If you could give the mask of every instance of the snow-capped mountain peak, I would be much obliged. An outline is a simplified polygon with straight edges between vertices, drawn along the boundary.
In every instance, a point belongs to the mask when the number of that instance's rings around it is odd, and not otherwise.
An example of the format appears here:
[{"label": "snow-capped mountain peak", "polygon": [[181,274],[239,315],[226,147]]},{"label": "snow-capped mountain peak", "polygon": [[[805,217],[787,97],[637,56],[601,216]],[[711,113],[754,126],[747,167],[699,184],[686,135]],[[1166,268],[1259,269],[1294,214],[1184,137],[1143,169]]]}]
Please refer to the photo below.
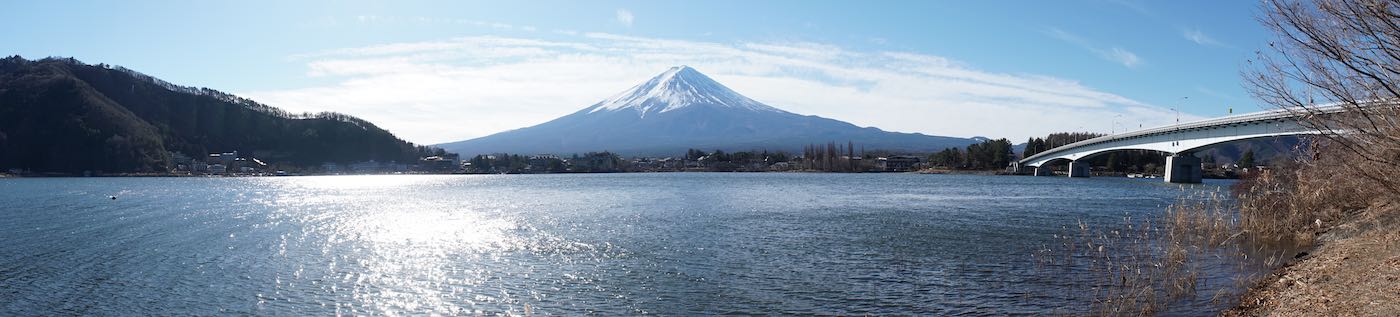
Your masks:
[{"label": "snow-capped mountain peak", "polygon": [[643,83],[605,100],[591,107],[589,113],[630,110],[636,111],[639,116],[645,118],[648,114],[662,113],[692,106],[703,106],[733,108],[754,111],[784,112],[741,95],[692,68],[684,65],[673,67]]},{"label": "snow-capped mountain peak", "polygon": [[743,96],[689,67],[677,66],[619,94],[578,111],[534,126],[506,131],[483,137],[440,145],[443,149],[465,155],[500,153],[534,153],[565,154],[607,150],[624,155],[673,156],[697,148],[731,151],[759,149],[800,153],[804,146],[829,142],[851,142],[867,148],[907,152],[933,152],[952,147],[963,147],[977,142],[969,139],[891,132],[869,127],[863,128],[843,121],[782,111]]}]

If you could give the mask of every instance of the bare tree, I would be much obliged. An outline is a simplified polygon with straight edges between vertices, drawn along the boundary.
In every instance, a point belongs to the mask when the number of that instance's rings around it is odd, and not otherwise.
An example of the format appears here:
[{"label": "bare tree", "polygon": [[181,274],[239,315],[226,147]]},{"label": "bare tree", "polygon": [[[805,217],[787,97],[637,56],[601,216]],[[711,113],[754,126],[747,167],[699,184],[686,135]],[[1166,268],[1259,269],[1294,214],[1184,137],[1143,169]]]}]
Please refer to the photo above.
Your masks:
[{"label": "bare tree", "polygon": [[[1304,124],[1320,130],[1327,150],[1347,158],[1335,161],[1357,176],[1373,180],[1392,193],[1400,193],[1400,83],[1400,11],[1400,0],[1264,0],[1259,20],[1277,36],[1267,50],[1257,52],[1244,74],[1246,84],[1255,97],[1273,106],[1302,115]],[[1336,104],[1341,112],[1325,107]]]}]

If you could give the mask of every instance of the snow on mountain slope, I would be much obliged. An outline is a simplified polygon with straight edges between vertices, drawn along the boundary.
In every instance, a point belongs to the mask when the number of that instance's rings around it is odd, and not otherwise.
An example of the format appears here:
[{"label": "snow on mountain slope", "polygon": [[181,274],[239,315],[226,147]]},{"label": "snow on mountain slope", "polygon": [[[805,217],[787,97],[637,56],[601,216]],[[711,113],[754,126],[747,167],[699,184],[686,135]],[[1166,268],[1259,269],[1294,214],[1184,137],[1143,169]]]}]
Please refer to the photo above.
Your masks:
[{"label": "snow on mountain slope", "polygon": [[649,114],[662,113],[696,105],[716,107],[723,107],[759,111],[786,112],[763,104],[741,95],[688,66],[676,66],[645,82],[590,107],[587,112],[635,110],[641,118]]},{"label": "snow on mountain slope", "polygon": [[500,153],[531,154],[566,154],[608,150],[626,155],[657,156],[680,155],[688,148],[735,150],[761,150],[799,152],[804,145],[832,142],[853,142],[867,148],[911,152],[934,152],[950,147],[963,147],[977,141],[970,139],[884,131],[876,128],[863,128],[838,120],[792,113],[764,104],[739,94],[690,67],[678,66],[620,93],[574,113],[537,125],[464,141],[440,144],[446,150],[465,155]]}]

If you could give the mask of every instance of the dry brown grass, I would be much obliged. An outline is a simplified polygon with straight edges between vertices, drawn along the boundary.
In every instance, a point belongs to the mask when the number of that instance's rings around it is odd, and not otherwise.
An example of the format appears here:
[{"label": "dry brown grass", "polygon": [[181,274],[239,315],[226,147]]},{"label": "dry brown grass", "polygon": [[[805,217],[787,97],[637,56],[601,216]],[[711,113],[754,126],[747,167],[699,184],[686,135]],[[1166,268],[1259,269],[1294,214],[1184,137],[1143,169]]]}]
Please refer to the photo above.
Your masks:
[{"label": "dry brown grass", "polygon": [[[1237,264],[1234,286],[1211,290],[1213,300],[1233,302],[1241,297],[1240,291],[1255,285],[1277,284],[1281,274],[1262,274],[1294,261],[1311,259],[1300,250],[1311,250],[1316,243],[1342,239],[1335,236],[1356,236],[1383,228],[1396,228],[1397,214],[1397,197],[1377,179],[1400,179],[1400,168],[1384,172],[1379,167],[1355,168],[1360,164],[1383,164],[1362,159],[1356,154],[1329,146],[1325,140],[1312,145],[1311,151],[1295,159],[1252,174],[1234,186],[1229,194],[1217,191],[1187,193],[1161,214],[1150,219],[1124,218],[1123,224],[1105,228],[1093,228],[1081,221],[1055,237],[1057,242],[1036,251],[1037,263],[1048,272],[1083,272],[1086,284],[1072,291],[1089,307],[1075,312],[1102,316],[1153,315],[1173,304],[1197,295],[1205,273],[1202,263],[1217,263],[1221,260]],[[1336,275],[1340,279],[1364,281],[1366,277]],[[1311,270],[1335,275],[1346,273],[1336,270]],[[1307,299],[1307,292],[1292,296]],[[1351,231],[1344,235],[1336,234],[1342,230]],[[1349,257],[1327,255],[1343,260]],[[1278,294],[1295,294],[1279,290]]]},{"label": "dry brown grass", "polygon": [[1254,174],[1237,184],[1229,194],[1217,191],[1187,193],[1156,218],[1135,220],[1127,218],[1116,228],[1092,228],[1083,222],[1056,237],[1057,244],[1040,249],[1037,256],[1042,267],[1085,272],[1090,277],[1081,291],[1089,308],[1080,313],[1103,316],[1153,315],[1173,304],[1196,295],[1204,277],[1204,263],[1222,259],[1237,265],[1233,287],[1211,290],[1213,300],[1233,302],[1241,296],[1240,291],[1277,276],[1257,273],[1279,267],[1296,258],[1294,254],[1313,246],[1319,235],[1362,211],[1394,200],[1387,190],[1365,177],[1360,177],[1337,160],[1349,159],[1346,154],[1328,150],[1324,145],[1314,145],[1317,152]]},{"label": "dry brown grass", "polygon": [[[1324,236],[1332,236],[1303,260],[1291,263],[1271,274],[1241,299],[1240,305],[1221,314],[1227,316],[1400,316],[1400,221],[1396,221],[1397,213],[1383,211],[1390,219],[1370,217],[1371,212],[1359,217],[1352,217]],[[1369,211],[1381,211],[1388,207],[1379,206]]]},{"label": "dry brown grass", "polygon": [[1344,168],[1341,161],[1349,159],[1345,152],[1331,151],[1323,144],[1318,153],[1304,158],[1277,164],[1273,168],[1251,174],[1235,186],[1234,191],[1240,204],[1241,229],[1253,238],[1263,242],[1286,243],[1302,246],[1310,246],[1316,233],[1348,215],[1371,205],[1376,199],[1388,197],[1388,193],[1366,178],[1356,174],[1354,170]]},{"label": "dry brown grass", "polygon": [[1248,88],[1256,99],[1298,116],[1302,125],[1318,132],[1310,157],[1286,164],[1286,168],[1259,173],[1236,189],[1240,196],[1243,228],[1260,239],[1281,241],[1308,242],[1316,232],[1359,210],[1400,195],[1400,74],[1395,67],[1400,61],[1400,25],[1395,22],[1400,13],[1400,1],[1321,1],[1267,0],[1260,3],[1259,21],[1277,37],[1265,51],[1259,51],[1243,74]]},{"label": "dry brown grass", "polygon": [[[1359,315],[1392,316],[1400,310],[1394,301],[1400,288],[1395,286],[1400,265],[1385,261],[1400,258],[1400,248],[1395,248],[1396,228],[1400,228],[1400,208],[1396,208],[1397,196],[1386,183],[1400,178],[1400,169],[1386,168],[1388,163],[1372,160],[1329,141],[1314,145],[1312,154],[1256,174],[1237,184],[1234,191],[1239,197],[1242,233],[1258,245],[1280,244],[1303,247],[1310,253],[1263,278],[1243,298],[1240,306],[1226,312],[1227,315],[1250,316],[1271,314],[1292,315]],[[1382,154],[1400,158],[1400,150],[1383,150]],[[1400,136],[1400,131],[1388,130],[1392,135]]]},{"label": "dry brown grass", "polygon": [[[1196,295],[1206,273],[1201,263],[1211,257],[1246,257],[1239,236],[1235,208],[1228,197],[1219,191],[1187,193],[1159,216],[1151,219],[1124,218],[1122,223],[1112,228],[1093,228],[1081,220],[1074,228],[1065,228],[1065,233],[1054,236],[1055,244],[1042,247],[1035,254],[1039,268],[1048,273],[1079,272],[1087,277],[1080,290],[1071,290],[1089,306],[1077,313],[1104,316],[1144,316],[1156,314],[1177,301]],[[1232,298],[1232,293],[1214,293],[1217,298]]]},{"label": "dry brown grass", "polygon": [[[1305,245],[1322,244],[1309,255],[1274,274],[1250,295],[1242,307],[1228,312],[1233,315],[1364,315],[1395,316],[1400,310],[1395,304],[1400,261],[1389,262],[1390,257],[1400,259],[1400,248],[1395,248],[1400,210],[1392,207],[1400,200],[1400,74],[1394,66],[1400,63],[1400,24],[1396,24],[1400,1],[1316,1],[1268,0],[1261,3],[1260,22],[1277,36],[1266,52],[1259,51],[1244,75],[1249,90],[1260,101],[1301,116],[1303,125],[1319,131],[1310,156],[1258,174],[1240,183],[1234,191],[1239,195],[1242,232],[1257,242]],[[1335,104],[1345,111],[1333,113],[1325,104]],[[1358,305],[1331,305],[1350,300]],[[1383,305],[1389,309],[1369,310]]]}]

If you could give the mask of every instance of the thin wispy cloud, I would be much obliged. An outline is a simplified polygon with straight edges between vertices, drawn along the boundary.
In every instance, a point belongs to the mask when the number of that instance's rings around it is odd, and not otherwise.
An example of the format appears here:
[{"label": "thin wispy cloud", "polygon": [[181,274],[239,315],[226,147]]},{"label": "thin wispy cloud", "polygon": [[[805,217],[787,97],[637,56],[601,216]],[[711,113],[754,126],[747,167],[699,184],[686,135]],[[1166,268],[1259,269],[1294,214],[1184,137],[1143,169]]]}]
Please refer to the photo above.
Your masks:
[{"label": "thin wispy cloud", "polygon": [[353,21],[362,24],[380,24],[384,25],[397,24],[430,25],[465,25],[504,30],[514,30],[532,32],[539,30],[536,27],[527,25],[515,25],[504,23],[468,19],[425,17],[423,16],[391,16],[369,15],[359,15],[353,17]]},{"label": "thin wispy cloud", "polygon": [[[945,57],[908,52],[860,51],[825,44],[798,42],[756,42],[726,43],[628,36],[605,33],[586,33],[553,40],[514,37],[482,36],[337,49],[299,55],[309,76],[330,84],[294,89],[246,92],[242,95],[295,112],[335,111],[363,117],[411,141],[430,144],[466,139],[537,124],[584,108],[639,83],[674,65],[690,65],[741,93],[772,106],[802,114],[817,115],[888,130],[939,135],[1005,137],[1017,139],[1059,131],[1094,129],[1083,125],[1083,118],[1122,116],[1126,120],[1150,126],[1167,123],[1169,110],[1089,87],[1074,80],[1043,75],[988,72]],[[1096,130],[1110,130],[1108,124]]]},{"label": "thin wispy cloud", "polygon": [[1119,47],[1112,47],[1111,50],[1098,52],[1107,59],[1122,64],[1127,67],[1135,67],[1141,62],[1140,58],[1135,54]]},{"label": "thin wispy cloud", "polygon": [[618,9],[616,12],[616,20],[620,23],[627,27],[632,27],[634,20],[634,16],[632,12],[628,10],[624,9]]},{"label": "thin wispy cloud", "polygon": [[1051,28],[1044,32],[1052,37],[1060,40],[1080,47],[1090,52],[1103,59],[1120,64],[1126,67],[1133,68],[1141,64],[1142,60],[1138,55],[1126,49],[1117,46],[1103,47],[1086,38],[1080,36],[1057,28]]},{"label": "thin wispy cloud", "polygon": [[1209,36],[1199,29],[1195,28],[1182,28],[1182,36],[1186,39],[1200,45],[1219,46],[1225,46],[1224,44]]}]

